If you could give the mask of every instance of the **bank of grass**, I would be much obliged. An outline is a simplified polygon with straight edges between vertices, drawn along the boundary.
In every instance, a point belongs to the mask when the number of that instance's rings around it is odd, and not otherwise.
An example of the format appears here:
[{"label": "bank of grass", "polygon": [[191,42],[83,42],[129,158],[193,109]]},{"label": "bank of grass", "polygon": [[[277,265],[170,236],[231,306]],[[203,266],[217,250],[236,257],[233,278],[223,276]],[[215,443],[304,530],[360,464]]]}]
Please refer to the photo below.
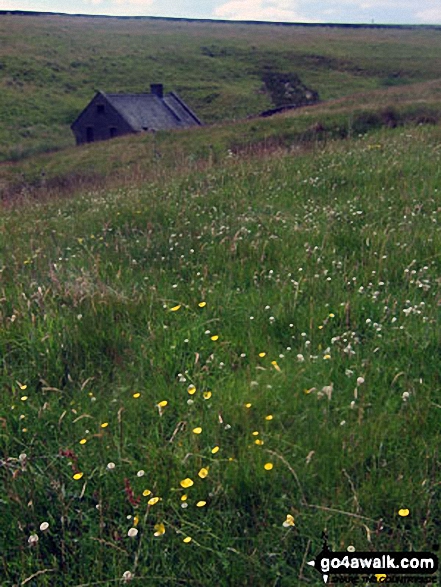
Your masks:
[{"label": "bank of grass", "polygon": [[313,149],[316,145],[337,139],[361,136],[375,129],[438,124],[441,119],[441,81],[436,80],[402,87],[371,91],[287,112],[268,118],[256,118],[192,129],[122,137],[115,140],[68,148],[54,152],[32,156],[16,162],[4,163],[0,168],[0,195],[5,202],[27,199],[50,198],[88,188],[141,184],[146,181],[154,181],[174,175],[185,174],[192,170],[206,169],[232,155],[283,150],[296,154]]},{"label": "bank of grass", "polygon": [[21,159],[36,153],[71,145],[75,142],[69,127],[99,88],[109,92],[146,92],[151,82],[163,82],[167,91],[176,90],[206,123],[245,118],[273,107],[270,94],[263,81],[267,73],[297,74],[306,86],[317,91],[322,100],[330,100],[361,92],[427,81],[439,78],[441,52],[439,31],[436,27],[392,28],[354,28],[260,25],[233,23],[179,22],[163,20],[138,20],[134,19],[0,15],[0,36],[3,48],[1,60],[0,160]]},{"label": "bank of grass", "polygon": [[439,548],[440,402],[439,360],[440,236],[440,127],[381,130],[361,138],[315,146],[315,153],[232,155],[204,170],[119,189],[95,189],[70,198],[5,210],[0,221],[0,352],[2,521],[0,525],[2,584],[47,586],[117,584],[132,574],[134,585],[322,585],[320,574],[306,564],[320,551],[325,530],[332,550],[383,551],[435,551]]}]

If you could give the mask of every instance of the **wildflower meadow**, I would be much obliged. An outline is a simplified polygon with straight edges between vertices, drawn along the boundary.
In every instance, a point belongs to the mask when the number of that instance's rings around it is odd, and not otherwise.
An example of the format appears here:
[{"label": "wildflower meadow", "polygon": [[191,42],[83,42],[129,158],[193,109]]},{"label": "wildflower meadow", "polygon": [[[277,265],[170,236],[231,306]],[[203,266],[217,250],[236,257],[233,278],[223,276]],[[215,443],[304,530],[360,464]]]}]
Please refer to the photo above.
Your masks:
[{"label": "wildflower meadow", "polygon": [[323,585],[322,576],[307,563],[321,551],[324,532],[334,552],[440,552],[440,439],[441,129],[437,125],[390,129],[314,145],[308,151],[236,154],[227,150],[211,167],[130,186],[83,191],[73,196],[3,207],[0,218],[0,584],[34,587],[117,585],[266,586]]}]

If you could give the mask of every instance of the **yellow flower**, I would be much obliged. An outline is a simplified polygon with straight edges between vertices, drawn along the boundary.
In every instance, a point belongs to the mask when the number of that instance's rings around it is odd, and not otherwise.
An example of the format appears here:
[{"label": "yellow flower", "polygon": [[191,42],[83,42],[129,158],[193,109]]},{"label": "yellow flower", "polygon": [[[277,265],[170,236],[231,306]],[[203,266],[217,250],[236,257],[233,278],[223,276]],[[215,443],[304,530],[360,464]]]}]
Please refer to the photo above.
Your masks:
[{"label": "yellow flower", "polygon": [[147,502],[148,504],[148,505],[152,506],[159,502],[160,498],[158,497],[153,497]]},{"label": "yellow flower", "polygon": [[156,537],[163,536],[161,535],[165,534],[165,527],[163,523],[159,523],[154,526],[155,533],[154,531],[154,536]]},{"label": "yellow flower", "polygon": [[211,398],[212,397],[212,393],[211,391],[207,391],[203,393],[203,396],[205,400],[207,400]]},{"label": "yellow flower", "polygon": [[145,489],[142,494],[145,497],[149,496],[149,494],[150,496],[152,492],[148,489]]},{"label": "yellow flower", "polygon": [[83,477],[84,473],[82,472],[78,472],[73,475],[73,479],[75,480],[79,480]]},{"label": "yellow flower", "polygon": [[198,507],[204,507],[206,505],[206,501],[202,500],[201,500],[196,503],[197,508]]},{"label": "yellow flower", "polygon": [[254,436],[258,436],[259,434],[259,432],[257,431],[253,431],[252,434]]},{"label": "yellow flower", "polygon": [[273,415],[269,414],[271,415],[267,415],[265,418],[265,420],[270,421],[273,419]]},{"label": "yellow flower", "polygon": [[101,428],[103,428],[103,429],[107,427],[108,427],[109,423],[107,422],[105,422],[101,424]]},{"label": "yellow flower", "polygon": [[320,329],[323,329],[323,325],[319,325],[318,328],[318,329],[322,330]]},{"label": "yellow flower", "polygon": [[212,454],[216,454],[219,450],[219,446],[216,446],[211,450]]},{"label": "yellow flower", "polygon": [[137,516],[135,516],[133,520],[135,528],[139,523],[139,517]]},{"label": "yellow flower", "polygon": [[187,544],[191,542],[192,540],[193,539],[189,536],[188,536],[184,538],[183,541],[183,542]]},{"label": "yellow flower", "polygon": [[335,314],[334,313],[330,313],[329,316],[330,318],[334,318],[335,316]]},{"label": "yellow flower", "polygon": [[331,359],[331,355],[329,354],[325,354],[323,358],[324,360],[328,360]]},{"label": "yellow flower", "polygon": [[283,523],[283,526],[286,527],[291,527],[295,525],[295,521],[293,516],[291,514],[287,514],[286,519]]},{"label": "yellow flower", "polygon": [[194,384],[190,384],[187,389],[187,390],[190,395],[194,395],[196,392],[196,388]]},{"label": "yellow flower", "polygon": [[167,406],[168,405],[168,401],[166,400],[164,400],[162,401],[157,404],[159,408],[163,408]]},{"label": "yellow flower", "polygon": [[188,495],[187,494],[183,494],[181,497],[181,501],[186,501],[188,499]]},{"label": "yellow flower", "polygon": [[27,389],[27,385],[25,384],[18,383],[19,386],[22,391],[26,390]]},{"label": "yellow flower", "polygon": [[268,471],[272,470],[274,465],[272,465],[274,464],[269,462],[264,465],[264,469]]},{"label": "yellow flower", "polygon": [[260,352],[258,356],[261,358],[265,357],[266,356],[266,352]]},{"label": "yellow flower", "polygon": [[189,487],[193,486],[194,482],[190,478],[186,478],[181,481],[180,482],[181,487],[185,488],[189,488]]},{"label": "yellow flower", "polygon": [[247,409],[251,408],[252,404],[250,403],[246,403],[245,406]]},{"label": "yellow flower", "polygon": [[305,394],[309,394],[315,390],[314,386],[313,388],[305,389],[304,388],[304,392]]},{"label": "yellow flower", "polygon": [[281,372],[281,369],[277,363],[278,362],[274,360],[274,361],[271,362],[271,363],[274,367],[277,370],[275,371]]},{"label": "yellow flower", "polygon": [[85,438],[82,439],[78,442],[82,445],[86,444],[87,443],[87,439]]},{"label": "yellow flower", "polygon": [[264,441],[260,439],[257,439],[254,441],[256,445],[261,446],[264,444]]},{"label": "yellow flower", "polygon": [[201,302],[199,302],[198,305],[201,309],[202,308],[206,306],[206,302],[204,301]]},{"label": "yellow flower", "polygon": [[403,508],[398,511],[398,515],[402,517],[406,517],[409,516],[410,512],[410,510],[406,508]]},{"label": "yellow flower", "polygon": [[21,401],[27,401],[28,397],[29,396],[23,396],[19,399],[21,399]]},{"label": "yellow flower", "polygon": [[171,308],[170,309],[171,312],[175,312],[179,310],[181,307],[181,305],[177,305]]},{"label": "yellow flower", "polygon": [[193,433],[198,435],[202,433],[202,429],[201,427],[197,427],[193,429]]},{"label": "yellow flower", "polygon": [[198,471],[198,476],[203,479],[207,477],[209,472],[208,468],[201,468],[199,472]]},{"label": "yellow flower", "polygon": [[211,340],[213,341],[217,341],[219,338],[219,336],[217,335],[213,335],[212,337],[211,335]]},{"label": "yellow flower", "polygon": [[142,395],[138,392],[137,392],[133,394],[133,398],[137,399]]}]

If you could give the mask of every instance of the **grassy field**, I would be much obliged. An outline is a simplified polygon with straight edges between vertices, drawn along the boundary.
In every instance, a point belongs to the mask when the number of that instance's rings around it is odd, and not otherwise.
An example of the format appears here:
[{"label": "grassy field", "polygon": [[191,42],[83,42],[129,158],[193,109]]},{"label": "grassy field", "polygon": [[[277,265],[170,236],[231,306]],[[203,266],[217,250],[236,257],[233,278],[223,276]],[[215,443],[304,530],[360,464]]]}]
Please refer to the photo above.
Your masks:
[{"label": "grassy field", "polygon": [[206,168],[117,188],[87,190],[78,196],[5,209],[0,220],[1,491],[0,564],[3,585],[72,586],[131,584],[139,585],[316,586],[323,584],[320,575],[305,563],[320,552],[324,530],[334,551],[439,551],[440,517],[440,250],[440,126],[375,130],[364,136],[316,143],[303,152],[231,153]]},{"label": "grassy field", "polygon": [[148,92],[150,82],[163,82],[167,91],[176,89],[206,123],[246,118],[274,106],[270,90],[263,81],[267,72],[297,74],[306,86],[317,91],[322,100],[336,99],[356,93],[437,79],[441,70],[441,37],[437,28],[355,29],[298,26],[293,27],[157,20],[114,19],[1,15],[0,20],[0,41],[2,48],[0,63],[0,160],[19,159],[40,152],[73,145],[74,141],[69,127],[98,89],[111,92]]},{"label": "grassy field", "polygon": [[[56,17],[0,16],[1,59],[0,200],[0,581],[1,587],[91,587],[97,585],[279,587],[324,585],[320,574],[306,564],[321,551],[324,531],[333,551],[440,553],[441,509],[440,440],[441,177],[441,125],[440,37],[438,29],[349,29]],[[97,88],[112,91],[142,91],[157,80],[178,91],[211,127],[126,137],[74,148],[69,125]],[[321,95],[321,103],[267,119],[246,118],[274,105],[263,80],[268,71],[295,74]],[[378,582],[372,574],[363,583]]]}]

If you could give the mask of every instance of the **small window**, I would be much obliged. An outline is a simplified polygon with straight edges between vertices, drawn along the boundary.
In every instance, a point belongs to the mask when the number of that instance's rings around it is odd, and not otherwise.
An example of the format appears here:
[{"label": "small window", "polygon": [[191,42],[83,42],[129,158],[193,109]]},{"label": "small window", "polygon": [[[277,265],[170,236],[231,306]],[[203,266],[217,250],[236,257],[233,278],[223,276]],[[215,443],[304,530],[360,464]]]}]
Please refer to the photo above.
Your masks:
[{"label": "small window", "polygon": [[104,104],[98,104],[97,107],[97,113],[100,114],[104,114],[105,110]]},{"label": "small window", "polygon": [[111,126],[109,130],[110,138],[113,138],[117,136],[118,134],[117,128]]}]

